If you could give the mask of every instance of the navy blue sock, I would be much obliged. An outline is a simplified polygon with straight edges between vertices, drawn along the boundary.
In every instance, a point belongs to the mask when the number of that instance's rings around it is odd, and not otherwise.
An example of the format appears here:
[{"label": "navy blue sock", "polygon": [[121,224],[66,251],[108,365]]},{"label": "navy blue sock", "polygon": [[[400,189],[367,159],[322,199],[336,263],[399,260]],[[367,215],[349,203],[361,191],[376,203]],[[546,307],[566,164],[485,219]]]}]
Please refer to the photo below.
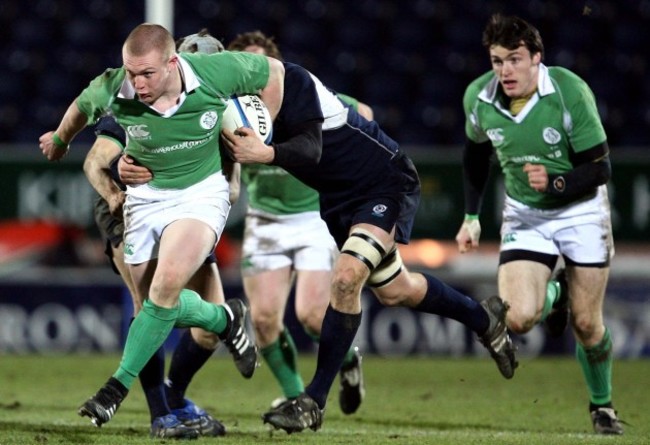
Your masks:
[{"label": "navy blue sock", "polygon": [[160,347],[146,364],[140,373],[139,377],[149,408],[152,422],[156,418],[170,414],[170,410],[165,397],[164,382],[164,363],[165,357],[163,347]]},{"label": "navy blue sock", "polygon": [[329,391],[339,371],[345,356],[351,346],[361,321],[361,314],[350,314],[339,312],[328,305],[323,321],[318,352],[317,367],[314,378],[304,391],[315,400],[322,410],[325,406]]},{"label": "navy blue sock", "polygon": [[174,351],[171,361],[166,388],[167,399],[169,406],[173,409],[181,408],[185,405],[184,400],[186,391],[193,377],[212,355],[214,351],[206,349],[197,344],[193,338],[190,329],[187,329],[180,339]]},{"label": "navy blue sock", "polygon": [[439,315],[459,321],[467,326],[479,335],[485,333],[489,326],[489,317],[481,305],[475,300],[454,289],[448,285],[434,277],[427,274],[423,274],[427,281],[428,287],[425,295],[423,299],[413,310],[427,313]]}]

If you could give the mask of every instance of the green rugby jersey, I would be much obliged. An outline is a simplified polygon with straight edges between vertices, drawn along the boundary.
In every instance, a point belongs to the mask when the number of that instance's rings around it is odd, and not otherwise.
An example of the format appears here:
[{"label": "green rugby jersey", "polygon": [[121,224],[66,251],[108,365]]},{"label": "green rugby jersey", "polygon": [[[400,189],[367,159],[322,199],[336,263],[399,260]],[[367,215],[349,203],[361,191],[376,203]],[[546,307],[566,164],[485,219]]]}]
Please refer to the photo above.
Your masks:
[{"label": "green rugby jersey", "polygon": [[[318,192],[297,179],[280,167],[260,164],[244,164],[242,168],[242,180],[247,186],[249,206],[275,215],[288,215],[319,210],[319,197]],[[356,110],[358,109],[358,100],[349,96],[337,93],[339,98]]]},{"label": "green rugby jersey", "polygon": [[318,192],[304,184],[280,167],[260,164],[244,164],[242,168],[242,181],[247,184],[249,206],[275,215],[288,215],[312,211],[319,211],[319,197]]},{"label": "green rugby jersey", "polygon": [[585,82],[569,70],[559,67],[550,67],[540,64],[537,91],[516,117],[512,116],[508,108],[508,99],[502,92],[497,78],[491,71],[474,80],[466,90],[463,102],[466,118],[465,132],[468,138],[475,143],[490,141],[496,152],[505,180],[506,193],[511,197],[531,207],[545,209],[557,208],[570,203],[572,199],[537,192],[530,187],[527,174],[522,171],[526,163],[543,164],[549,174],[560,174],[573,169],[570,159],[570,152],[578,153],[605,142],[606,136],[597,109],[594,94]]},{"label": "green rugby jersey", "polygon": [[266,57],[243,52],[225,52],[216,54],[184,53],[179,55],[181,73],[183,77],[184,89],[180,105],[162,114],[136,99],[132,85],[126,80],[125,68],[109,69],[93,80],[77,99],[78,108],[86,115],[90,124],[106,113],[112,114],[127,133],[126,152],[152,171],[154,176],[149,185],[162,189],[181,189],[197,183],[221,169],[220,143],[221,119],[228,97],[234,94],[258,94],[268,81],[269,67]]}]

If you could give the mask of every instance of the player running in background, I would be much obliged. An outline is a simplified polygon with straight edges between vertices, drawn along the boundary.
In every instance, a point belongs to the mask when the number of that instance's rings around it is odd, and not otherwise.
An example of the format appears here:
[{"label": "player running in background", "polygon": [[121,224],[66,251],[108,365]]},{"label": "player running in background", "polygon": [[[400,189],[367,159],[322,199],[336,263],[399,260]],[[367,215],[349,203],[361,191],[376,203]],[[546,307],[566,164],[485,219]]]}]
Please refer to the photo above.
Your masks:
[{"label": "player running in background", "polygon": [[[536,28],[518,17],[497,15],[491,18],[483,33],[483,44],[489,52],[492,70],[469,84],[464,97],[467,143],[464,156],[465,219],[456,238],[461,253],[478,247],[480,232],[479,213],[490,166],[491,153],[495,150],[505,179],[506,193],[502,227],[498,279],[499,294],[510,306],[507,318],[508,328],[519,334],[527,333],[539,320],[545,320],[551,334],[560,335],[566,326],[569,312],[576,343],[576,354],[586,381],[590,397],[589,410],[595,432],[603,434],[623,434],[623,428],[612,405],[612,338],[603,321],[603,304],[611,259],[614,252],[606,184],[611,175],[608,144],[592,91],[581,78],[564,68],[547,66],[542,63],[544,50],[541,36]],[[558,275],[559,282],[549,280],[561,254],[567,269]]]},{"label": "player running in background", "polygon": [[138,26],[129,34],[123,46],[124,66],[108,70],[94,80],[70,105],[56,131],[43,134],[39,139],[42,152],[50,161],[58,160],[67,153],[69,143],[79,131],[109,111],[129,135],[125,152],[153,171],[154,179],[148,184],[128,188],[124,206],[125,222],[124,252],[138,298],[144,304],[131,324],[120,366],[102,388],[79,408],[79,414],[89,417],[97,427],[113,417],[137,376],[174,327],[199,327],[219,335],[231,352],[242,376],[251,377],[257,364],[256,348],[244,329],[246,308],[240,300],[228,300],[222,306],[207,302],[185,286],[213,249],[223,229],[230,208],[228,183],[223,173],[220,152],[220,118],[226,107],[226,98],[235,93],[261,93],[272,115],[276,115],[282,99],[284,69],[281,63],[271,58],[246,53],[196,54],[176,54],[174,38],[163,26],[145,23]]}]

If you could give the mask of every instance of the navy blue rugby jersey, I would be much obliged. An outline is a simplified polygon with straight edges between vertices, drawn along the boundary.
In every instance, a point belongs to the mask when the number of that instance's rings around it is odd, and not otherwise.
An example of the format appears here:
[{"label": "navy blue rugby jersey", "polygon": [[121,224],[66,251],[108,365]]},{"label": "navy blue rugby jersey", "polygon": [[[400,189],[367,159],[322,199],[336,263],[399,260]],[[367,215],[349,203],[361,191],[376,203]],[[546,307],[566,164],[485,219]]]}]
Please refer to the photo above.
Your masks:
[{"label": "navy blue rugby jersey", "polygon": [[303,68],[295,64],[285,63],[284,99],[274,126],[274,143],[281,143],[285,141],[292,125],[314,119],[323,119],[322,130],[323,143],[320,162],[316,165],[311,163],[283,167],[301,181],[323,194],[331,194],[353,196],[378,192],[377,188],[394,188],[396,184],[401,185],[403,180],[399,170],[392,161],[399,155],[399,145],[384,133],[375,121],[367,121],[352,108],[344,104],[335,93],[323,85],[320,80]]}]

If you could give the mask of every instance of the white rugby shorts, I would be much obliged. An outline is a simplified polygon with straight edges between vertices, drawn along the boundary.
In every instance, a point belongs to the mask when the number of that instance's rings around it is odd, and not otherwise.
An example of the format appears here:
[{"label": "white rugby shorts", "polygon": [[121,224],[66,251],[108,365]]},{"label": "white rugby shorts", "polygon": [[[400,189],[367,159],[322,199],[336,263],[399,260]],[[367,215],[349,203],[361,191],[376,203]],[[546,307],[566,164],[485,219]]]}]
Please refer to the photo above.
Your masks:
[{"label": "white rugby shorts", "polygon": [[324,222],[320,217],[319,212],[307,212],[291,215],[274,215],[255,209],[249,208],[246,218],[242,255],[242,275],[247,276],[292,265],[294,270],[331,270],[338,254],[338,249]]},{"label": "white rugby shorts", "polygon": [[177,190],[162,190],[153,188],[145,184],[135,187],[128,187],[126,200],[124,206],[124,217],[125,225],[124,242],[125,260],[126,264],[138,264],[158,257],[158,253],[160,238],[166,226],[175,221],[188,218],[199,220],[209,225],[215,233],[217,241],[222,233],[230,210],[228,182],[222,173],[218,172],[195,184],[185,189]]},{"label": "white rugby shorts", "polygon": [[532,208],[506,196],[502,219],[500,251],[515,250],[525,250],[554,255],[565,255],[574,261],[582,264],[599,263],[612,258],[614,254],[614,246],[611,227],[610,208],[606,185],[599,187],[595,197],[556,209],[541,210]]}]

